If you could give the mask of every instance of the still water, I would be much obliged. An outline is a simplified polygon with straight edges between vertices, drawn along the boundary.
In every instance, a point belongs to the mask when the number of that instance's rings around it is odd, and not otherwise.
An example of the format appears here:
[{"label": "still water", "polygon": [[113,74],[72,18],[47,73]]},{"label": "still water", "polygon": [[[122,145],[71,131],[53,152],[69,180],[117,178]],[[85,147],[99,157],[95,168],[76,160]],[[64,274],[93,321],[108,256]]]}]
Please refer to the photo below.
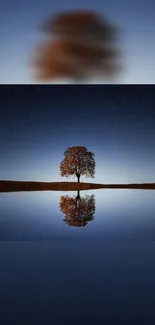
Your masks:
[{"label": "still water", "polygon": [[95,191],[83,191],[79,193],[69,192],[40,192],[0,193],[0,324],[23,324],[43,324],[47,325],[76,324],[104,324],[135,324],[155,324],[155,192],[148,190],[99,190]]}]

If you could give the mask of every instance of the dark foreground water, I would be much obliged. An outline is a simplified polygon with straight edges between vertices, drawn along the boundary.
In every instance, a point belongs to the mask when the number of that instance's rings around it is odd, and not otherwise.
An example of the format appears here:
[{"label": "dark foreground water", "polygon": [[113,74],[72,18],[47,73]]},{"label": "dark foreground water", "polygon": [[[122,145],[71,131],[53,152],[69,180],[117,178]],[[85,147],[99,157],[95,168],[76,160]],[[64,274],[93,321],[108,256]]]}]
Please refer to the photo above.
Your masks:
[{"label": "dark foreground water", "polygon": [[[99,190],[95,191],[81,192],[80,197],[76,197],[76,193],[44,192],[7,193],[0,195],[0,324],[20,325],[41,324],[45,325],[78,324],[135,324],[155,324],[155,192],[139,190]],[[68,198],[64,197],[68,194]]]}]

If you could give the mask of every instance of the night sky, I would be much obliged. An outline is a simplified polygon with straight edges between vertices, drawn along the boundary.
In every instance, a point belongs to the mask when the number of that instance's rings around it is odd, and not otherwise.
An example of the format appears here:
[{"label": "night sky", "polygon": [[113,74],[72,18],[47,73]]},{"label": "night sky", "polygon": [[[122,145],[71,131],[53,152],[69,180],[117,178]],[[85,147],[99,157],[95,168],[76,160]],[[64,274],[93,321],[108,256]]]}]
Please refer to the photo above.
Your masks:
[{"label": "night sky", "polygon": [[88,150],[95,153],[96,165],[96,175],[95,179],[88,179],[82,176],[81,181],[90,181],[99,183],[155,182],[155,86],[111,86],[95,86],[91,85],[85,86],[21,86],[11,86],[0,86],[0,179],[47,181],[76,181],[76,178],[60,178],[60,163],[63,158],[63,153],[68,147],[77,145],[86,146]]},{"label": "night sky", "polygon": [[88,9],[97,11],[109,19],[111,23],[116,24],[120,29],[120,47],[122,54],[122,63],[124,69],[118,81],[121,83],[141,83],[143,84],[155,82],[155,67],[154,63],[155,51],[155,44],[154,40],[155,28],[155,21],[154,17],[155,7],[155,0],[132,0],[128,1],[120,0],[110,0],[106,1],[98,0],[70,0],[66,1],[58,0],[6,0],[2,2],[0,13],[1,28],[0,31],[1,49],[0,72],[0,83],[10,84],[15,83],[23,84],[24,83],[34,83],[33,74],[30,68],[30,63],[37,45],[41,42],[46,39],[46,35],[42,34],[41,26],[44,21],[50,16],[61,11],[81,9]]}]

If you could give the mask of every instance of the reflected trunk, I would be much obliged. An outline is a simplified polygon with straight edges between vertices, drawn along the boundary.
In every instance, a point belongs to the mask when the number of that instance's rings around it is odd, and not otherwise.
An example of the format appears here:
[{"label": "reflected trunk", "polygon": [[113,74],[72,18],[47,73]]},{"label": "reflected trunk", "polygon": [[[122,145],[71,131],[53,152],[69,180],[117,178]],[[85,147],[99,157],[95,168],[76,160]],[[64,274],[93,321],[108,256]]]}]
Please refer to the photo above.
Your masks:
[{"label": "reflected trunk", "polygon": [[76,201],[79,201],[80,199],[80,190],[77,191]]}]

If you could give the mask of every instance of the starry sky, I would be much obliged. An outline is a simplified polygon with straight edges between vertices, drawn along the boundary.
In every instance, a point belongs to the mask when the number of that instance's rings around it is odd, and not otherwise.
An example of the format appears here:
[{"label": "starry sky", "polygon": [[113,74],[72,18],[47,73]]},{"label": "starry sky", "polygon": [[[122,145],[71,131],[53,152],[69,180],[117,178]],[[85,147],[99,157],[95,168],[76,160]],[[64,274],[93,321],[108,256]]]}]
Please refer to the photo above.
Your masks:
[{"label": "starry sky", "polygon": [[155,21],[154,17],[155,7],[155,0],[132,0],[128,1],[120,0],[110,0],[106,1],[98,0],[70,0],[66,1],[58,0],[13,0],[3,0],[0,12],[1,30],[0,28],[1,49],[0,72],[0,83],[10,84],[15,83],[21,84],[26,83],[34,83],[33,74],[30,65],[36,46],[47,37],[43,34],[40,25],[50,16],[61,11],[80,9],[89,9],[97,11],[108,18],[110,22],[116,24],[120,29],[120,46],[122,54],[122,66],[125,68],[119,78],[118,83],[147,84],[155,82],[155,67],[154,63],[155,51],[154,32],[155,34]]},{"label": "starry sky", "polygon": [[95,153],[96,167],[95,179],[81,177],[81,181],[90,181],[100,183],[155,182],[155,86],[133,85],[104,85],[100,86],[90,85],[85,86],[35,85],[7,85],[1,86],[0,91],[0,179],[21,180],[50,181],[76,181],[76,178],[60,178],[60,163],[63,159],[63,153],[68,147],[77,145],[86,146],[88,150]]}]

